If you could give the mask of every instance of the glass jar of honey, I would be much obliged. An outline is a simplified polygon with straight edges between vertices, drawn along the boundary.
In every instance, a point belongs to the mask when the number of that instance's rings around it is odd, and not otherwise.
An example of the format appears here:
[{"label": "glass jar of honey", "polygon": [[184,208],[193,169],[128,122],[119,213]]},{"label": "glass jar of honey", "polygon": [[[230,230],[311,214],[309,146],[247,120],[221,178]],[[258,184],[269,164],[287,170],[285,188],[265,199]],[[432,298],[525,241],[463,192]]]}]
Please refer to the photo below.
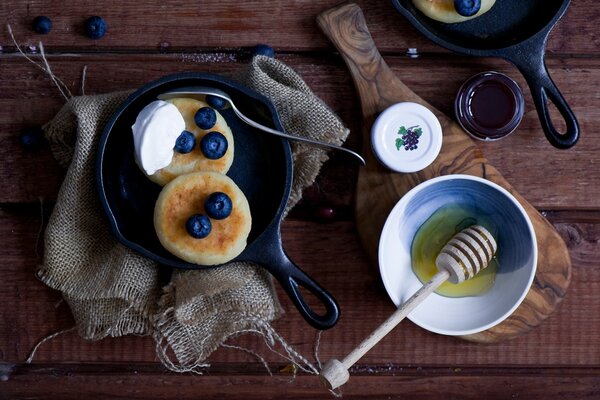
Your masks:
[{"label": "glass jar of honey", "polygon": [[524,100],[523,95],[517,83],[506,75],[491,71],[477,74],[466,81],[459,90],[455,102],[455,112],[457,120],[466,132],[476,139],[490,141],[501,139],[514,131],[521,121],[524,113]]}]

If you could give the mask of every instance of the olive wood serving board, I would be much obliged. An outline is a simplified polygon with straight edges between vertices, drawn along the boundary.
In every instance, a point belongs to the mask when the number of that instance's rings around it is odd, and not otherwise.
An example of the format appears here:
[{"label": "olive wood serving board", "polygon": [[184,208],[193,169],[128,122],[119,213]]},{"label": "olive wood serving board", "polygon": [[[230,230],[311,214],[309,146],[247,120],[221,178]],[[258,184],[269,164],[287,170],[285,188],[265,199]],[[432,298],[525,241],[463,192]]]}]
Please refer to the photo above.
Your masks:
[{"label": "olive wood serving board", "polygon": [[[525,333],[537,326],[553,312],[565,295],[571,279],[571,263],[568,249],[556,230],[535,208],[516,191],[488,161],[474,142],[452,119],[435,109],[412,91],[396,77],[381,56],[369,32],[361,9],[354,3],[340,5],[317,16],[318,25],[339,51],[350,71],[361,101],[363,121],[363,152],[368,164],[359,171],[356,198],[356,220],[359,236],[373,265],[377,265],[378,244],[381,231],[389,212],[401,197],[413,187],[433,177],[451,174],[467,174],[482,177],[498,184],[511,192],[524,207],[531,219],[536,233],[539,254],[536,276],[529,292],[520,306],[508,319],[486,331],[461,337],[469,341],[491,343],[513,338]],[[434,112],[441,124],[443,131],[443,143],[441,151],[434,163],[420,172],[408,174],[395,173],[381,166],[372,152],[370,142],[370,129],[377,115],[392,104],[408,101],[422,104]]]}]

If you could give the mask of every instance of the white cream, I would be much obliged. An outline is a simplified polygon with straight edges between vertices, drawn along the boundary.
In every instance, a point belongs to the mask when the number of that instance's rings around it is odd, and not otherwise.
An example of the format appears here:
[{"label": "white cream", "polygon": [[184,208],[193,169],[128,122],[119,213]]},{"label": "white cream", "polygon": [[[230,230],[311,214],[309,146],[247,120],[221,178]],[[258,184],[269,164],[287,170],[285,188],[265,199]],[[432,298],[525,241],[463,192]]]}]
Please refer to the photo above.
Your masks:
[{"label": "white cream", "polygon": [[157,100],[147,105],[138,115],[132,128],[134,141],[136,160],[138,164],[148,175],[152,175],[158,170],[163,168],[169,165],[173,157],[176,140],[185,128],[185,120],[175,105],[161,100]]}]

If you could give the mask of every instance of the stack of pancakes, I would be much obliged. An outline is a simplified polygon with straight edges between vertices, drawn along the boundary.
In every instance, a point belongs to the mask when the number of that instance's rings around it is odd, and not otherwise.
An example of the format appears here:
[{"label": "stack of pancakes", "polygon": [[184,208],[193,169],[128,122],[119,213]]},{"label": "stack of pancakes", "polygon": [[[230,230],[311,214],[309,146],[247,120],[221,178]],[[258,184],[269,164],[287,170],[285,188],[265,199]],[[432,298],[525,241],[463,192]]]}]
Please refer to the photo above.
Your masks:
[{"label": "stack of pancakes", "polygon": [[[186,154],[175,152],[171,164],[147,177],[156,183],[164,186],[156,202],[154,214],[154,224],[157,235],[161,243],[169,252],[187,262],[203,265],[215,265],[230,261],[244,250],[251,227],[251,215],[247,199],[235,182],[225,175],[233,163],[234,155],[234,140],[231,130],[222,115],[216,110],[217,120],[215,125],[209,129],[204,130],[197,126],[194,118],[198,109],[209,106],[203,101],[190,98],[175,98],[167,101],[176,106],[184,118],[186,124],[185,129],[195,136],[197,144],[192,151]],[[194,214],[205,214],[204,203],[207,197],[214,192],[223,192],[229,196],[233,205],[232,212],[227,218],[220,220],[211,220],[212,230],[206,238],[194,238],[186,231],[186,221]],[[228,145],[226,153],[220,159],[209,159],[203,154],[198,145],[204,135],[215,131],[220,132],[226,138]]]}]

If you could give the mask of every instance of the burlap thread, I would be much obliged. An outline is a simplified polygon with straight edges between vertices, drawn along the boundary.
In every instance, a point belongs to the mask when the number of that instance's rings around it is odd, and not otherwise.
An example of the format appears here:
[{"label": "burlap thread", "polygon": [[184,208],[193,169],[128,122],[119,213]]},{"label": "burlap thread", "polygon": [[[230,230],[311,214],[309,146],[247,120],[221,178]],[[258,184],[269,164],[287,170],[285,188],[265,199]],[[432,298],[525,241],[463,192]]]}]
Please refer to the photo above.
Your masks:
[{"label": "burlap thread", "polygon": [[[112,235],[96,193],[94,166],[98,138],[111,115],[129,93],[121,92],[102,95],[72,97],[45,129],[52,150],[59,163],[68,168],[45,234],[45,254],[43,263],[37,271],[38,277],[47,285],[62,292],[73,313],[79,335],[88,340],[132,334],[153,336],[157,345],[157,355],[166,367],[175,371],[196,371],[205,366],[209,355],[231,337],[246,333],[262,335],[270,349],[282,340],[269,324],[283,313],[270,276],[262,267],[240,261],[214,270],[174,271],[169,283],[162,288],[158,264],[119,244]],[[283,63],[269,57],[255,56],[241,77],[245,84],[268,97],[273,103],[287,132],[341,145],[349,133],[335,114],[313,94],[301,77]],[[313,183],[326,156],[324,150],[294,143],[294,181],[286,212],[300,199],[303,189]],[[301,364],[308,361],[284,344],[284,356]]]}]

